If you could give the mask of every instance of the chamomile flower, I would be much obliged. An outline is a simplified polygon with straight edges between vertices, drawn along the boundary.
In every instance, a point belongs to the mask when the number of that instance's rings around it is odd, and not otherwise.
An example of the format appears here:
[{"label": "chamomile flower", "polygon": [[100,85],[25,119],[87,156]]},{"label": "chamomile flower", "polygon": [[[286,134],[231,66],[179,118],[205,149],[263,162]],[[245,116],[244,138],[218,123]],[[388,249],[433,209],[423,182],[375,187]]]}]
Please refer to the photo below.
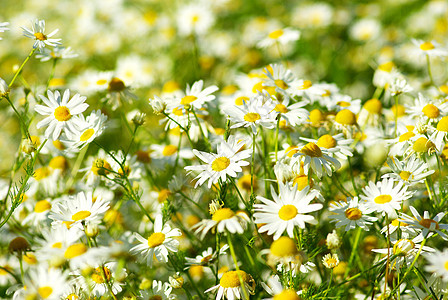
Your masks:
[{"label": "chamomile flower", "polygon": [[298,294],[298,292],[293,289],[285,289],[280,281],[280,279],[277,275],[273,275],[267,279],[267,283],[266,285],[263,281],[261,284],[268,294],[269,294],[273,297],[267,298],[263,298],[263,300],[285,299],[294,300],[299,300],[301,299]]},{"label": "chamomile flower", "polygon": [[422,217],[417,210],[412,206],[409,207],[414,217],[411,217],[405,214],[401,214],[400,221],[407,223],[410,227],[422,232],[419,234],[425,238],[430,232],[434,232],[439,234],[444,240],[448,240],[448,235],[440,230],[442,229],[448,230],[448,224],[440,224],[441,219],[445,216],[446,212],[441,212],[437,214],[434,218],[430,218],[429,212],[425,210]]},{"label": "chamomile flower", "polygon": [[[99,296],[105,295],[108,291],[107,285],[110,285],[113,293],[116,294],[120,293],[122,290],[122,285],[125,284],[118,279],[123,279],[126,275],[126,269],[121,269],[119,275],[117,272],[118,267],[118,263],[114,262],[108,262],[103,265],[98,265],[94,268],[92,273],[87,277],[82,276],[77,270],[71,275],[77,275],[77,279],[79,279],[80,283],[84,290],[91,290],[94,295]],[[105,281],[106,278],[107,284]]]},{"label": "chamomile flower", "polygon": [[437,249],[435,253],[426,254],[424,257],[428,260],[428,264],[425,266],[425,270],[431,273],[434,273],[441,277],[446,282],[448,282],[448,248],[442,251],[438,251]]},{"label": "chamomile flower", "polygon": [[303,167],[306,174],[309,174],[309,170],[311,170],[320,178],[325,173],[331,176],[332,173],[340,168],[341,166],[340,162],[336,159],[328,155],[335,150],[337,151],[337,149],[332,149],[320,148],[316,143],[310,142],[303,146],[298,153],[294,154],[294,158],[299,162],[305,163]]},{"label": "chamomile flower", "polygon": [[185,92],[185,96],[179,99],[175,99],[170,106],[174,106],[180,108],[187,108],[191,106],[198,110],[202,108],[204,104],[211,101],[215,99],[215,96],[211,94],[219,89],[215,85],[204,88],[204,84],[203,80],[199,80],[194,83],[191,87],[188,84]]},{"label": "chamomile flower", "polygon": [[50,201],[49,200],[51,199],[42,199],[44,200],[37,201],[35,204],[33,212],[32,212],[24,219],[22,223],[25,224],[30,224],[35,227],[40,227],[44,226],[47,221],[47,217],[50,212],[52,205]]},{"label": "chamomile flower", "polygon": [[154,224],[154,231],[147,239],[143,237],[139,234],[135,232],[135,237],[140,243],[136,246],[135,246],[129,250],[136,255],[142,255],[146,262],[148,266],[152,267],[153,263],[153,256],[158,260],[156,261],[164,262],[168,262],[168,252],[178,252],[179,241],[172,238],[181,236],[181,232],[178,228],[171,229],[170,225],[163,223],[162,215],[160,214],[156,216]]},{"label": "chamomile flower", "polygon": [[426,41],[413,39],[412,42],[417,48],[418,46],[418,53],[421,55],[426,55],[430,57],[443,57],[448,55],[448,51],[441,46],[440,44],[435,41]]},{"label": "chamomile flower", "polygon": [[405,184],[409,186],[413,186],[419,183],[423,183],[425,178],[430,175],[434,173],[434,170],[427,170],[429,169],[427,164],[419,159],[414,157],[410,157],[405,161],[401,161],[397,159],[388,159],[388,166],[392,169],[393,173],[389,173],[382,176],[382,178],[392,178],[398,181],[402,181]]},{"label": "chamomile flower", "polygon": [[198,255],[194,258],[192,258],[186,257],[186,264],[189,265],[206,265],[213,262],[218,256],[226,253],[227,249],[230,247],[226,244],[220,248],[219,252],[214,251],[214,249],[210,247],[199,255]]},{"label": "chamomile flower", "polygon": [[364,187],[360,196],[361,199],[365,201],[366,208],[370,209],[379,213],[385,214],[386,213],[392,218],[396,218],[397,216],[396,210],[400,210],[402,202],[412,197],[413,193],[407,190],[407,186],[402,182],[398,182],[391,178],[387,179],[384,179],[376,184],[371,181],[369,182],[368,186]]},{"label": "chamomile flower", "polygon": [[442,116],[448,114],[448,103],[446,102],[431,101],[420,93],[419,92],[418,97],[414,100],[414,105],[405,107],[407,111],[411,117],[422,117],[426,122],[426,120],[430,122],[435,122],[439,121]]},{"label": "chamomile flower", "polygon": [[[247,293],[253,294],[255,283],[251,275],[242,270],[237,271],[228,271],[223,274],[218,285],[212,287],[206,290],[205,293],[217,290],[216,300],[219,300],[225,297],[230,300],[241,299],[244,293],[242,289],[244,288]],[[241,287],[240,277],[245,285]]]},{"label": "chamomile flower", "polygon": [[[28,270],[27,275],[25,278],[24,283],[28,295],[33,295],[42,299],[58,300],[62,294],[68,286],[67,278],[67,274],[58,269],[49,268],[44,265],[40,265],[35,269]],[[29,299],[37,299],[35,298],[26,298]]]},{"label": "chamomile flower", "polygon": [[300,138],[305,141],[310,142],[315,144],[322,149],[326,149],[329,151],[328,154],[329,156],[338,158],[340,160],[346,160],[348,156],[353,156],[353,149],[349,146],[353,143],[353,139],[348,139],[344,138],[343,134],[342,133],[334,135],[327,134],[323,135],[316,140],[314,139]]},{"label": "chamomile flower", "polygon": [[197,166],[188,166],[184,168],[190,172],[194,171],[198,171],[202,172],[194,179],[198,179],[194,187],[201,185],[208,180],[208,188],[211,188],[212,184],[217,183],[219,178],[224,182],[227,180],[227,176],[233,177],[237,177],[237,172],[242,172],[242,167],[250,164],[245,159],[251,156],[251,151],[250,149],[239,151],[244,147],[245,143],[244,141],[237,141],[235,137],[231,136],[228,140],[218,145],[217,153],[210,153],[199,151],[193,148],[193,153],[206,164]]},{"label": "chamomile flower", "polygon": [[109,209],[109,202],[105,201],[100,196],[93,200],[92,192],[79,192],[76,196],[72,196],[54,205],[50,214],[49,218],[55,221],[60,221],[73,226],[83,229],[82,223],[87,222],[95,222],[101,220],[102,215]]},{"label": "chamomile flower", "polygon": [[35,111],[42,115],[48,116],[36,125],[37,128],[48,126],[45,132],[45,137],[57,140],[63,130],[76,131],[75,124],[76,121],[73,117],[80,114],[86,110],[89,104],[83,103],[86,101],[86,97],[76,94],[69,100],[70,96],[70,92],[67,88],[61,98],[59,91],[51,92],[49,89],[47,93],[48,98],[42,95],[39,96],[45,105],[35,105]]},{"label": "chamomile flower", "polygon": [[41,51],[46,45],[51,46],[55,46],[60,44],[61,39],[56,39],[50,38],[58,32],[58,29],[57,29],[53,31],[49,34],[44,34],[45,28],[45,20],[40,20],[36,19],[31,29],[26,28],[22,27],[24,36],[28,37],[35,40],[34,45],[33,43],[33,48],[37,48]]},{"label": "chamomile flower", "polygon": [[337,254],[329,254],[331,253],[327,254],[323,257],[322,262],[325,267],[330,269],[334,269],[338,264],[339,266],[339,259]]},{"label": "chamomile flower", "polygon": [[76,117],[75,125],[76,131],[74,132],[66,131],[67,140],[62,140],[70,149],[81,149],[86,145],[92,142],[96,137],[100,136],[105,128],[105,124],[107,117],[102,114],[100,110],[96,110],[98,111],[93,111],[86,119],[82,114]]},{"label": "chamomile flower", "polygon": [[285,119],[288,125],[294,126],[304,124],[309,117],[309,111],[303,108],[307,104],[304,100],[299,102],[290,104],[290,99],[289,97],[280,102],[275,101],[275,106],[274,110],[279,114],[281,119]]},{"label": "chamomile flower", "polygon": [[430,137],[430,139],[434,141],[436,148],[440,150],[443,149],[444,144],[448,141],[447,135],[448,133],[448,116],[444,116],[438,121],[437,126],[435,126],[434,131]]},{"label": "chamomile flower", "polygon": [[301,35],[299,30],[294,29],[290,28],[283,28],[281,29],[277,29],[269,33],[268,36],[261,40],[257,45],[260,48],[266,48],[276,44],[285,45],[292,42],[299,40],[300,36]]},{"label": "chamomile flower", "polygon": [[47,48],[42,49],[41,53],[36,54],[36,58],[43,62],[51,60],[67,59],[74,58],[78,56],[78,54],[76,53],[69,47],[66,48],[62,46],[56,46],[51,50]]},{"label": "chamomile flower", "polygon": [[170,300],[174,298],[172,293],[171,295],[171,293],[173,288],[171,286],[168,282],[164,282],[155,280],[152,283],[152,290],[150,291],[142,291],[141,294],[141,298],[142,300],[151,299]]},{"label": "chamomile flower", "polygon": [[292,72],[284,67],[280,64],[272,64],[263,70],[266,75],[267,79],[262,85],[267,86],[275,87],[275,91],[279,93],[285,97],[285,98],[289,98],[290,90],[297,86],[297,81],[298,81]]},{"label": "chamomile flower", "polygon": [[177,21],[178,19],[178,29],[180,34],[184,36],[195,35],[201,35],[206,34],[208,30],[214,23],[215,17],[209,6],[210,5],[203,5],[209,3],[199,2],[193,3],[179,7]]},{"label": "chamomile flower", "polygon": [[271,193],[274,200],[270,200],[260,196],[256,198],[264,203],[254,205],[255,212],[254,216],[256,224],[264,224],[258,229],[261,233],[265,232],[269,235],[273,235],[274,240],[278,239],[286,230],[290,237],[293,237],[293,230],[296,225],[301,228],[305,228],[305,222],[311,224],[317,224],[317,220],[312,216],[307,214],[308,213],[322,209],[322,204],[310,204],[310,202],[320,195],[317,190],[310,190],[309,185],[299,192],[296,187],[292,187],[288,184],[279,183],[279,195],[272,189]]},{"label": "chamomile flower", "polygon": [[355,197],[352,199],[348,197],[346,202],[339,202],[331,203],[329,209],[334,214],[329,215],[331,222],[336,222],[336,228],[343,227],[345,226],[345,231],[346,231],[360,227],[365,230],[369,230],[368,226],[369,226],[378,219],[374,217],[367,215],[373,211],[367,208],[364,203],[359,203],[358,197]]}]

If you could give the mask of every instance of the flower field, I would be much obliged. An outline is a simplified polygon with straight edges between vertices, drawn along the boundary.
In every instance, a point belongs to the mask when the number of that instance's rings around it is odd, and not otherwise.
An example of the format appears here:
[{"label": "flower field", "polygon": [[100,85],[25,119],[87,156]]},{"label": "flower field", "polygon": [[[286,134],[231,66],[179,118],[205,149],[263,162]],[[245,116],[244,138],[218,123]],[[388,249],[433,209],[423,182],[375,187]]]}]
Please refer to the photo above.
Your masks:
[{"label": "flower field", "polygon": [[139,299],[152,300],[263,299],[286,300],[329,299],[448,299],[448,193],[448,3],[444,0],[352,1],[200,0],[187,1],[121,0],[2,0],[0,19],[0,299],[36,300]]}]

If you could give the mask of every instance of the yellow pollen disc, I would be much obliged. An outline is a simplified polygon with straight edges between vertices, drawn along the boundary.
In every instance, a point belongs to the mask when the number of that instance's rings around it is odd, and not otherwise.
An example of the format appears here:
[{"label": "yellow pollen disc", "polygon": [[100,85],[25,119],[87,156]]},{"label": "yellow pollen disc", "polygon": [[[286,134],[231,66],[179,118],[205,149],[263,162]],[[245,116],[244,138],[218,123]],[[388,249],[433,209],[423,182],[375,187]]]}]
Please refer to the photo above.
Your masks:
[{"label": "yellow pollen disc", "polygon": [[346,210],[345,213],[346,218],[350,220],[359,220],[362,216],[362,212],[357,208],[350,208]]},{"label": "yellow pollen disc", "polygon": [[[99,267],[95,269],[91,276],[93,281],[99,284],[101,284],[105,282],[104,278],[103,277],[102,272],[100,267]],[[111,279],[112,278],[110,269],[106,267],[104,267],[103,270],[107,281],[110,281]]]},{"label": "yellow pollen disc", "polygon": [[429,118],[438,118],[440,115],[440,111],[435,105],[431,104],[427,104],[422,110],[423,113]]},{"label": "yellow pollen disc", "polygon": [[38,294],[44,299],[48,298],[48,297],[52,294],[53,290],[52,288],[48,286],[46,286],[38,288]]},{"label": "yellow pollen disc", "polygon": [[448,94],[448,85],[443,85],[439,87],[440,91],[441,91],[446,94]]},{"label": "yellow pollen disc", "polygon": [[240,106],[244,104],[245,101],[247,103],[250,99],[250,98],[245,96],[241,96],[235,99],[235,105],[236,105]]},{"label": "yellow pollen disc", "polygon": [[171,194],[171,192],[167,189],[163,189],[159,191],[158,198],[158,202],[161,203],[165,202],[167,199]]},{"label": "yellow pollen disc", "polygon": [[329,90],[325,90],[323,94],[322,93],[322,97],[327,97],[331,95],[331,91]]},{"label": "yellow pollen disc", "polygon": [[273,39],[277,39],[283,35],[284,33],[285,32],[281,29],[277,29],[279,30],[272,31],[269,35],[268,34],[269,38]]},{"label": "yellow pollen disc", "polygon": [[204,257],[201,259],[201,264],[205,264],[207,263],[212,259],[213,255],[209,255]]},{"label": "yellow pollen disc", "polygon": [[65,147],[63,143],[58,140],[54,141],[53,140],[53,145],[56,149],[61,150],[65,150]]},{"label": "yellow pollen disc", "polygon": [[25,254],[27,255],[23,255],[23,260],[28,264],[33,265],[37,263],[37,260],[34,254],[30,253]]},{"label": "yellow pollen disc", "polygon": [[415,136],[415,135],[412,131],[408,131],[410,132],[407,132],[403,134],[399,137],[399,142],[403,142],[406,141]]},{"label": "yellow pollen disc", "polygon": [[38,33],[34,33],[35,38],[38,40],[43,41],[47,40],[47,36],[44,34],[40,32],[36,32]]},{"label": "yellow pollen disc", "polygon": [[401,256],[404,256],[411,250],[415,247],[415,243],[413,241],[406,239],[400,239],[394,244],[393,249],[393,254]]},{"label": "yellow pollen disc", "polygon": [[152,234],[151,235],[148,239],[148,245],[150,248],[154,248],[161,245],[165,240],[165,234],[161,232],[156,232]]},{"label": "yellow pollen disc", "polygon": [[223,275],[220,280],[220,286],[224,288],[232,288],[239,287],[240,283],[238,273],[239,271],[239,274],[245,283],[247,281],[248,277],[247,273],[241,270],[238,271],[229,271],[223,274]]},{"label": "yellow pollen disc", "polygon": [[316,125],[323,121],[324,120],[324,116],[322,112],[320,110],[316,109],[315,109],[311,111],[309,117],[310,122],[314,125]]},{"label": "yellow pollen disc", "polygon": [[197,97],[192,95],[188,95],[184,97],[181,100],[180,104],[185,105],[189,104],[196,100],[197,98]]},{"label": "yellow pollen disc", "polygon": [[165,146],[162,152],[163,156],[171,156],[175,154],[177,152],[178,148],[176,146],[172,145],[169,145]]},{"label": "yellow pollen disc", "polygon": [[275,111],[282,113],[287,113],[288,111],[287,107],[285,105],[281,104],[277,104],[274,109],[275,109]]},{"label": "yellow pollen disc", "polygon": [[298,153],[299,149],[298,150],[298,146],[289,146],[285,151],[286,155],[289,157],[293,157],[294,154]]},{"label": "yellow pollen disc", "polygon": [[384,63],[378,66],[378,69],[382,71],[384,71],[390,73],[395,66],[396,65],[392,62],[388,62]]},{"label": "yellow pollen disc", "polygon": [[337,102],[337,105],[343,107],[348,107],[352,104],[351,103],[344,101],[341,101]]},{"label": "yellow pollen disc", "polygon": [[199,20],[199,16],[197,15],[193,15],[191,19],[192,23],[194,24],[198,22]]},{"label": "yellow pollen disc", "polygon": [[32,143],[34,146],[35,147],[37,148],[40,144],[40,138],[37,136],[30,136],[30,139]]},{"label": "yellow pollen disc", "polygon": [[260,81],[253,86],[252,91],[253,93],[262,92],[264,90],[266,90],[270,95],[274,95],[275,93],[275,87],[271,86],[265,86],[263,85],[263,81]]},{"label": "yellow pollen disc", "polygon": [[381,195],[376,197],[375,196],[374,202],[378,204],[382,204],[389,203],[392,199],[393,198],[389,195]]},{"label": "yellow pollen disc", "polygon": [[438,123],[437,126],[437,130],[439,131],[448,132],[448,116],[443,117]]},{"label": "yellow pollen disc", "polygon": [[293,181],[293,185],[297,185],[297,190],[300,191],[304,189],[309,184],[309,180],[307,175],[298,175]]},{"label": "yellow pollen disc", "polygon": [[304,146],[301,150],[300,152],[308,156],[313,157],[322,157],[323,154],[322,153],[321,149],[315,143],[311,142],[310,142]]},{"label": "yellow pollen disc", "polygon": [[49,201],[45,200],[41,200],[36,203],[34,210],[37,213],[41,213],[47,211],[51,209],[51,203]]},{"label": "yellow pollen disc", "polygon": [[424,137],[421,137],[415,141],[413,146],[413,150],[418,153],[423,153],[427,152],[430,148],[434,147],[433,143]]},{"label": "yellow pollen disc", "polygon": [[104,85],[108,83],[109,82],[105,79],[100,79],[96,81],[96,84],[99,85]]},{"label": "yellow pollen disc", "polygon": [[391,224],[393,226],[398,227],[398,226],[402,227],[404,226],[408,226],[409,224],[402,222],[401,222],[397,219],[396,219],[392,221]]},{"label": "yellow pollen disc", "polygon": [[290,238],[285,236],[281,236],[280,238],[276,240],[271,244],[270,251],[272,254],[278,257],[285,257],[292,256],[298,253],[298,250],[296,244],[293,239]]},{"label": "yellow pollen disc", "polygon": [[397,105],[393,105],[391,108],[391,110],[397,117],[401,117],[405,115],[406,114],[405,111],[405,107],[403,105],[399,104]]},{"label": "yellow pollen disc", "polygon": [[59,169],[63,170],[66,169],[67,165],[67,161],[65,157],[61,156],[57,156],[53,158],[52,158],[49,163],[49,166],[54,169]]},{"label": "yellow pollen disc", "polygon": [[121,167],[118,171],[118,173],[122,176],[129,176],[130,172],[131,172],[131,168],[128,166],[124,166],[124,171]]},{"label": "yellow pollen disc", "polygon": [[335,119],[336,122],[342,125],[352,125],[356,124],[356,117],[354,113],[347,109],[342,109],[344,110],[339,111],[336,116]]},{"label": "yellow pollen disc", "polygon": [[68,247],[65,252],[63,256],[67,259],[71,259],[81,255],[87,252],[87,248],[84,244],[80,243],[76,244],[74,244]]},{"label": "yellow pollen disc", "polygon": [[273,300],[300,300],[300,297],[298,296],[296,291],[292,289],[286,289],[288,290],[284,290],[278,294],[274,295]]},{"label": "yellow pollen disc", "polygon": [[335,267],[337,263],[337,260],[335,258],[331,257],[332,258],[328,258],[326,261],[326,262],[329,266],[331,268]]},{"label": "yellow pollen disc", "polygon": [[112,169],[111,168],[110,164],[106,161],[102,159],[95,159],[92,164],[91,171],[96,175],[106,175],[110,173],[108,170]]},{"label": "yellow pollen disc", "polygon": [[72,293],[73,294],[69,294],[65,299],[66,300],[79,300],[79,298],[76,294]]},{"label": "yellow pollen disc", "polygon": [[432,224],[435,224],[434,229],[439,229],[439,223],[432,219],[423,219],[419,221],[419,224],[424,227],[428,229],[430,229]]},{"label": "yellow pollen disc", "polygon": [[163,299],[162,296],[158,295],[154,295],[152,296],[147,300],[162,300]]},{"label": "yellow pollen disc", "polygon": [[[242,176],[238,181],[239,186],[241,186],[244,190],[249,191],[251,190],[251,176],[250,174],[246,174]],[[254,174],[254,189],[255,191],[258,187],[256,176]]]},{"label": "yellow pollen disc", "polygon": [[296,206],[292,205],[283,205],[280,209],[278,213],[280,219],[287,221],[293,219],[298,213]]},{"label": "yellow pollen disc", "polygon": [[53,248],[61,249],[62,247],[62,243],[61,242],[57,242],[53,244],[52,247]]},{"label": "yellow pollen disc", "polygon": [[151,162],[150,152],[149,151],[139,150],[136,152],[137,160],[144,163],[148,163]]},{"label": "yellow pollen disc", "polygon": [[51,174],[50,169],[47,167],[43,167],[36,169],[33,176],[35,179],[35,180],[39,181],[47,177]]},{"label": "yellow pollen disc", "polygon": [[235,214],[230,208],[221,208],[219,209],[213,213],[212,220],[219,222],[228,219],[232,218]]},{"label": "yellow pollen disc", "polygon": [[162,89],[163,92],[166,93],[172,93],[180,89],[180,88],[179,84],[175,81],[169,81],[165,83]]},{"label": "yellow pollen disc", "polygon": [[328,149],[334,148],[337,144],[337,141],[330,135],[327,134],[320,137],[317,142],[317,146]]},{"label": "yellow pollen disc", "polygon": [[218,172],[225,170],[230,164],[230,160],[226,157],[217,157],[212,163],[211,167],[213,171]]},{"label": "yellow pollen disc", "polygon": [[80,211],[72,215],[72,220],[75,221],[79,221],[85,219],[91,215],[91,212],[87,211]]},{"label": "yellow pollen disc", "polygon": [[172,112],[174,115],[179,116],[183,116],[183,110],[180,108],[174,108]]},{"label": "yellow pollen disc", "polygon": [[286,90],[289,87],[288,84],[286,84],[283,80],[277,79],[279,80],[274,80],[275,85],[282,89]]},{"label": "yellow pollen disc", "polygon": [[191,276],[193,277],[202,278],[204,274],[204,267],[200,265],[192,265],[188,271]]},{"label": "yellow pollen disc", "polygon": [[109,91],[114,92],[119,92],[123,91],[126,87],[123,81],[118,78],[114,78],[116,77],[112,78],[110,82],[109,83],[108,87]]},{"label": "yellow pollen disc", "polygon": [[260,115],[257,113],[250,112],[248,113],[244,116],[244,120],[248,122],[256,122],[256,121],[261,119]]},{"label": "yellow pollen disc", "polygon": [[312,82],[309,80],[304,80],[303,83],[303,85],[299,87],[300,90],[304,90],[310,88],[312,86]]},{"label": "yellow pollen disc", "polygon": [[434,49],[436,47],[430,42],[425,42],[421,44],[420,45],[420,49],[424,51],[426,51]]},{"label": "yellow pollen disc", "polygon": [[85,130],[80,137],[80,141],[83,142],[88,140],[92,137],[95,132],[96,131],[92,128],[88,128],[90,129]]},{"label": "yellow pollen disc", "polygon": [[401,178],[402,179],[406,181],[408,181],[408,180],[412,173],[408,171],[401,171],[399,175]]},{"label": "yellow pollen disc", "polygon": [[380,114],[382,109],[382,104],[380,100],[374,98],[367,101],[364,105],[364,107],[369,113],[374,114]]},{"label": "yellow pollen disc", "polygon": [[70,120],[71,116],[70,111],[66,106],[60,106],[56,108],[54,112],[54,116],[56,119],[57,120],[61,122]]}]

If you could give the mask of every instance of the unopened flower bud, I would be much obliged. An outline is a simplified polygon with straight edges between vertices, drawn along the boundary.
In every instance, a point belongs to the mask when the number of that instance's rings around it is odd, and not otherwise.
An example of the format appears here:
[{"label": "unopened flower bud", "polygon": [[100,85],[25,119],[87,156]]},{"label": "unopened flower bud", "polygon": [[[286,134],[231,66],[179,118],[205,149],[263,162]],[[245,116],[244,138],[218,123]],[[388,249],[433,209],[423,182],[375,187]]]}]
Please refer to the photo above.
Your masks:
[{"label": "unopened flower bud", "polygon": [[176,289],[179,289],[183,287],[184,281],[183,277],[178,274],[180,273],[176,273],[175,275],[169,277],[169,282],[172,287]]},{"label": "unopened flower bud", "polygon": [[25,252],[25,251],[30,249],[30,245],[26,239],[22,237],[16,237],[9,243],[9,247],[8,248],[10,252],[16,252],[20,254],[21,253]]},{"label": "unopened flower bud", "polygon": [[91,222],[90,222],[86,224],[85,228],[85,232],[88,237],[92,238],[96,237],[99,233],[99,229],[98,224]]},{"label": "unopened flower bud", "polygon": [[328,234],[326,240],[326,244],[329,250],[330,249],[338,249],[341,245],[341,241],[335,230],[333,230],[333,232]]},{"label": "unopened flower bud", "polygon": [[165,110],[167,105],[164,100],[156,96],[154,96],[154,99],[150,99],[150,105],[152,106],[153,110],[156,115],[162,114]]},{"label": "unopened flower bud", "polygon": [[7,83],[1,78],[0,79],[0,98],[6,95],[9,91],[9,87]]},{"label": "unopened flower bud", "polygon": [[146,114],[144,113],[139,112],[132,118],[132,122],[137,126],[142,126],[145,122]]}]

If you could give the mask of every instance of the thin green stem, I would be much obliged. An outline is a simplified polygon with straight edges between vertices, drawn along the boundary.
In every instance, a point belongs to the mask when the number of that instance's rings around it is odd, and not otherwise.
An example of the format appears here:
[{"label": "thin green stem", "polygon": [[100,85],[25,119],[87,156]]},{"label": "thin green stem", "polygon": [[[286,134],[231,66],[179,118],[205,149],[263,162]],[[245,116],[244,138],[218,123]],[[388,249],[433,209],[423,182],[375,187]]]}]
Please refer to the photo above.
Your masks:
[{"label": "thin green stem", "polygon": [[245,300],[249,300],[249,298],[248,291],[246,290],[244,281],[239,271],[240,271],[238,264],[238,263],[234,248],[233,243],[229,234],[227,234],[227,239],[230,249],[231,255],[233,259],[238,276],[240,283],[240,285],[244,295]]},{"label": "thin green stem", "polygon": [[51,72],[49,77],[47,81],[46,88],[47,91],[48,89],[51,81],[54,77],[55,71],[58,60],[56,57],[53,61]]},{"label": "thin green stem", "polygon": [[33,48],[27,57],[23,62],[19,68],[14,75],[13,79],[11,81],[8,86],[10,88],[11,88],[15,81],[17,77],[20,73],[24,67],[25,65],[32,56],[37,49],[38,48]]},{"label": "thin green stem", "polygon": [[281,115],[279,114],[277,117],[277,123],[275,135],[274,148],[275,146],[275,162],[279,161],[278,160],[278,141],[279,131]]},{"label": "thin green stem", "polygon": [[348,266],[345,272],[344,277],[348,275],[349,272],[356,254],[357,254],[358,246],[360,239],[362,231],[362,228],[358,226],[354,243],[351,248],[352,248],[352,251],[348,262]]}]

